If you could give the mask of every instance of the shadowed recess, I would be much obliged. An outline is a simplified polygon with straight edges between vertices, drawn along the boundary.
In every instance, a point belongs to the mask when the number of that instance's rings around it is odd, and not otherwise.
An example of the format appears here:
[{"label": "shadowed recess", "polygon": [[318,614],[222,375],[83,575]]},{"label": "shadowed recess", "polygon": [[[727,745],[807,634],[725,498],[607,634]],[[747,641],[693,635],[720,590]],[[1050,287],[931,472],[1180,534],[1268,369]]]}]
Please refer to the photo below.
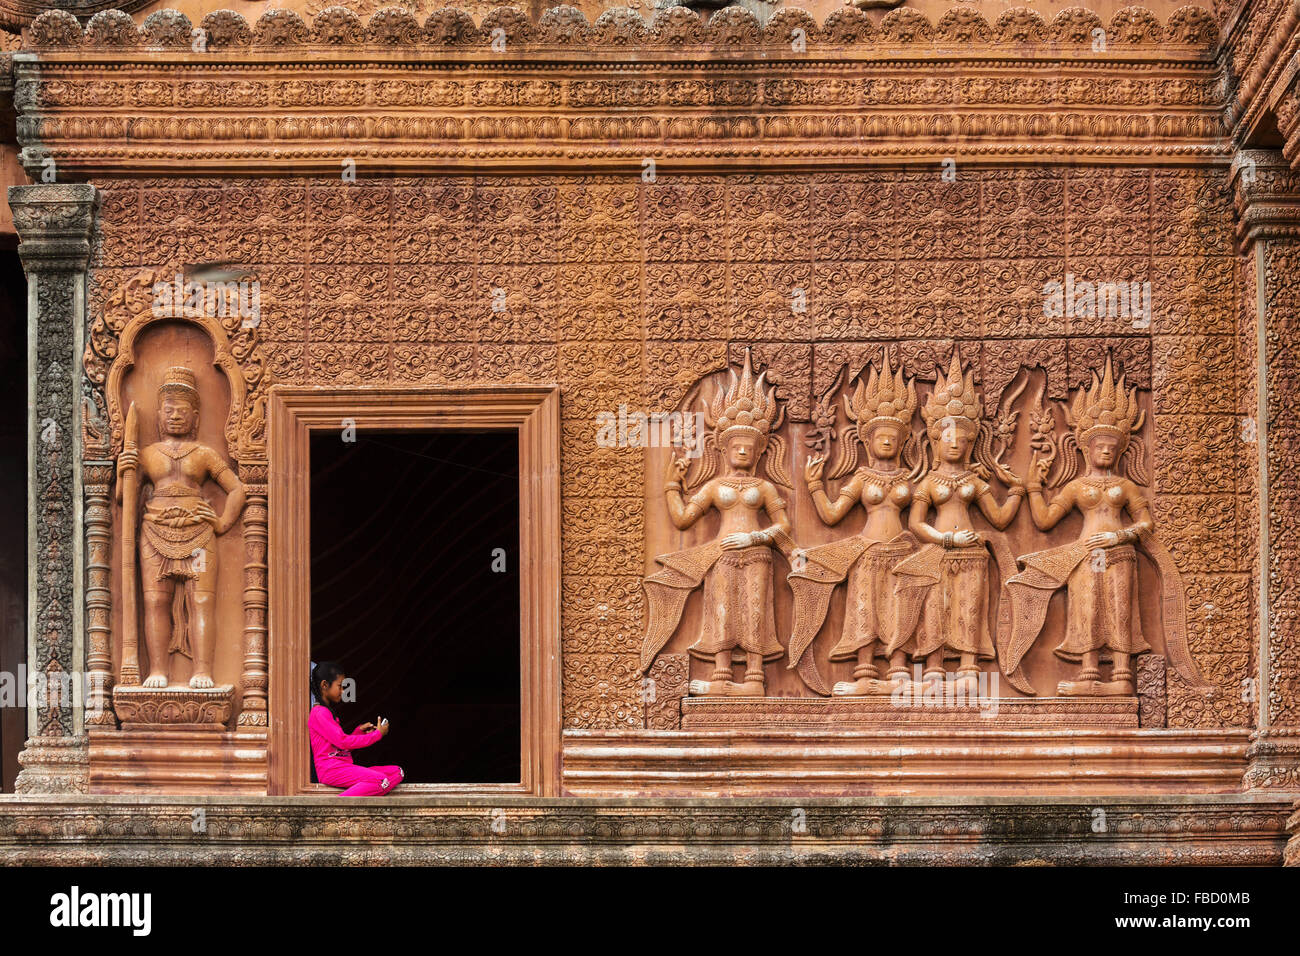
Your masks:
[{"label": "shadowed recess", "polygon": [[[318,434],[311,439],[311,570],[312,660],[337,659],[356,682],[356,702],[343,704],[344,731],[381,716],[391,720],[390,736],[354,755],[358,765],[402,765],[408,783],[497,783],[521,780],[521,745],[518,437],[516,432],[358,432],[355,442],[344,442],[339,433]],[[495,549],[504,549],[504,570],[493,570]]]}]

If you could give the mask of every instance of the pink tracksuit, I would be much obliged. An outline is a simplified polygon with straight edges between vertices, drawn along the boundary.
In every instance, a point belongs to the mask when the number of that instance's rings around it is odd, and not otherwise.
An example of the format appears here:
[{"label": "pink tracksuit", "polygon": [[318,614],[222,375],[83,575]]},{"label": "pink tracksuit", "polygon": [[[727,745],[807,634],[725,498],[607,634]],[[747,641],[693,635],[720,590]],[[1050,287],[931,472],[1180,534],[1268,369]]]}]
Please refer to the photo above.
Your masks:
[{"label": "pink tracksuit", "polygon": [[387,794],[403,780],[403,771],[397,766],[362,767],[354,765],[351,751],[370,746],[382,738],[382,732],[377,729],[368,733],[345,735],[338,721],[326,706],[318,704],[311,709],[308,722],[310,743],[319,782],[326,785],[346,788],[338,796],[377,796]]}]

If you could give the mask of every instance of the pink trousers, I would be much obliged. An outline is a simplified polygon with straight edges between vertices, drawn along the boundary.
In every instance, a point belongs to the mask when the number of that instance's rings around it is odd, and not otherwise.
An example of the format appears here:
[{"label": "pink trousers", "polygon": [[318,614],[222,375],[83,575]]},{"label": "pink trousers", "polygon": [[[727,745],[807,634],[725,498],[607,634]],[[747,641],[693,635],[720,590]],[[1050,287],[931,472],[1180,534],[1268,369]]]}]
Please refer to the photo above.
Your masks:
[{"label": "pink trousers", "polygon": [[400,767],[395,765],[364,767],[341,762],[327,768],[318,768],[318,779],[327,786],[346,787],[338,796],[377,796],[386,795],[402,782],[404,775]]}]

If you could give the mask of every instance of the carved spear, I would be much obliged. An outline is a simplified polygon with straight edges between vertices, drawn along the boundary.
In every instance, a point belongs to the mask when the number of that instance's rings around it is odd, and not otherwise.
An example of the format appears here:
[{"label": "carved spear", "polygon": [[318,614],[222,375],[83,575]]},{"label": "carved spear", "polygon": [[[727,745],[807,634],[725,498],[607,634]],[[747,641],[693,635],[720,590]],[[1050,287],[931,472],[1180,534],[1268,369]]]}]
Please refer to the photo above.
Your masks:
[{"label": "carved spear", "polygon": [[[122,536],[123,626],[123,658],[120,681],[124,685],[139,685],[141,681],[138,653],[138,623],[136,573],[136,538],[139,482],[138,465],[122,470]],[[138,414],[136,406],[132,401],[126,415],[123,450],[138,453]]]}]

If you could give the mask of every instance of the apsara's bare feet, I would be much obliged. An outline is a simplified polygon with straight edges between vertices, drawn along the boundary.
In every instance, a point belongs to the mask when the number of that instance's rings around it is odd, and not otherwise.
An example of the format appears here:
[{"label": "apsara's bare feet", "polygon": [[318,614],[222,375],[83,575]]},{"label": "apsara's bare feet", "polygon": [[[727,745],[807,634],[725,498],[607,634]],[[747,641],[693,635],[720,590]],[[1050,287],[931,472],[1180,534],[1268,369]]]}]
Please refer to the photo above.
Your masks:
[{"label": "apsara's bare feet", "polygon": [[743,682],[726,682],[725,692],[728,696],[761,697],[765,694],[764,682],[759,680],[747,680]]},{"label": "apsara's bare feet", "polygon": [[890,695],[905,682],[897,680],[881,680],[874,678],[861,678],[854,681],[842,681],[835,684],[832,689],[832,696],[875,696]]},{"label": "apsara's bare feet", "polygon": [[724,680],[707,681],[701,680],[691,680],[688,688],[690,696],[721,696],[727,694],[727,687],[732,681]]}]

